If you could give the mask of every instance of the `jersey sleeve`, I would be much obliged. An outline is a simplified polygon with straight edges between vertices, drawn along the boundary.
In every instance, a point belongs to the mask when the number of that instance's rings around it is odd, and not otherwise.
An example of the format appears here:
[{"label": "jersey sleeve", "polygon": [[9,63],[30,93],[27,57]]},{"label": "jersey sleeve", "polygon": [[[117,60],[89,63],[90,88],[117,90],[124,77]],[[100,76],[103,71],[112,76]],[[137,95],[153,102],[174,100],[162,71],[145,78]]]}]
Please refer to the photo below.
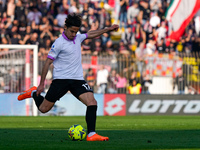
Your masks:
[{"label": "jersey sleeve", "polygon": [[55,60],[60,52],[61,50],[59,42],[57,40],[52,44],[51,49],[48,54],[47,58],[49,58],[53,60]]},{"label": "jersey sleeve", "polygon": [[85,34],[78,34],[78,38],[80,39],[80,42],[84,41],[88,36],[86,32]]}]

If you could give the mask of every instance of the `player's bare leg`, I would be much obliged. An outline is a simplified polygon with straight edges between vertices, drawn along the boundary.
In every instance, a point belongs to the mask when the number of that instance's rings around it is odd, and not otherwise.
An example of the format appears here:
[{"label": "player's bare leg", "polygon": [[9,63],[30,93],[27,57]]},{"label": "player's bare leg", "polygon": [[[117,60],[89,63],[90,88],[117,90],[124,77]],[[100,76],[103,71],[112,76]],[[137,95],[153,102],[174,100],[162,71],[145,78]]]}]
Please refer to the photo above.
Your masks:
[{"label": "player's bare leg", "polygon": [[45,98],[39,107],[39,110],[43,113],[45,113],[49,111],[50,109],[51,111],[51,109],[54,105],[56,103],[52,102],[51,102],[47,100]]},{"label": "player's bare leg", "polygon": [[83,103],[87,106],[86,116],[87,130],[88,134],[86,140],[89,141],[107,141],[110,139],[107,137],[101,136],[99,135],[95,132],[96,120],[97,103],[92,92],[86,92],[88,93],[84,93],[79,96],[79,98],[82,102]]}]

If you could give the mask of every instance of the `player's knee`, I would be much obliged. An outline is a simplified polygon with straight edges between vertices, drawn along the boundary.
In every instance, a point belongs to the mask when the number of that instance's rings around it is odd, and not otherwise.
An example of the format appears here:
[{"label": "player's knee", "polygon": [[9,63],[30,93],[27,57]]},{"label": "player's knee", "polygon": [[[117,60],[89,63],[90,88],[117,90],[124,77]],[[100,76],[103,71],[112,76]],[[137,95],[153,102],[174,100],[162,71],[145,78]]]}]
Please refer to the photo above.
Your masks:
[{"label": "player's knee", "polygon": [[39,111],[42,113],[47,113],[50,109],[46,107],[39,107]]},{"label": "player's knee", "polygon": [[87,106],[93,105],[97,105],[97,101],[94,99],[92,99],[92,100],[88,102]]}]

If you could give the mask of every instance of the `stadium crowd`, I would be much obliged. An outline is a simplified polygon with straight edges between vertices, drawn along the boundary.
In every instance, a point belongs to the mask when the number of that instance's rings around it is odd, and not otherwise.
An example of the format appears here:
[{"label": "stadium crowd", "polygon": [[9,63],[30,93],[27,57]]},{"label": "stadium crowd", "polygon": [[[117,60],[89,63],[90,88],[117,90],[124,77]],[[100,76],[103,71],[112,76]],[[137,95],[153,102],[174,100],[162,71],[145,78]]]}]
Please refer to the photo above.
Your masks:
[{"label": "stadium crowd", "polygon": [[[96,39],[90,40],[85,40],[82,46],[82,54],[90,54],[97,55],[100,53],[107,53],[112,55],[115,52],[123,54],[129,54],[136,51],[137,47],[139,49],[145,48],[147,54],[151,54],[156,51],[160,53],[185,52],[199,51],[200,42],[199,33],[196,32],[194,24],[194,20],[191,21],[186,30],[184,36],[181,37],[180,42],[173,41],[168,38],[171,31],[168,23],[165,18],[165,13],[170,3],[170,0],[54,0],[0,0],[0,30],[1,34],[0,39],[0,44],[37,44],[39,47],[39,55],[41,59],[47,54],[51,44],[62,34],[65,19],[69,13],[79,13],[83,19],[82,27],[80,29],[80,33],[84,33],[90,30],[95,30],[99,28],[104,28],[114,23],[120,24],[119,34],[121,39],[117,39],[118,46],[115,45],[116,41],[112,33],[106,34]],[[1,49],[1,51],[6,51],[6,49]]]},{"label": "stadium crowd", "polygon": [[[120,28],[117,33],[105,33],[102,36],[92,40],[88,39],[82,43],[82,55],[99,55],[103,54],[112,55],[120,54],[128,57],[133,55],[139,63],[137,67],[141,66],[140,62],[143,62],[145,54],[150,55],[154,53],[178,53],[182,52],[189,53],[199,51],[200,47],[200,38],[199,34],[195,29],[194,17],[187,27],[184,34],[178,42],[169,39],[169,35],[171,31],[170,23],[165,18],[165,13],[171,1],[172,0],[0,0],[0,44],[37,44],[39,48],[38,54],[39,60],[44,61],[50,49],[51,45],[62,33],[65,19],[69,13],[79,13],[82,17],[82,25],[79,32],[81,33],[85,33],[90,30],[94,30],[107,27],[114,23],[119,24]],[[116,93],[118,88],[125,92],[127,89],[124,83],[132,85],[136,84],[134,80],[124,79],[123,74],[114,71],[107,77],[108,82],[113,82],[107,92]],[[101,92],[106,88],[102,86],[98,91]],[[0,49],[0,51],[7,51],[10,49]],[[130,91],[137,91],[130,88]],[[149,78],[145,79],[150,82]],[[98,75],[94,78],[98,79]],[[116,78],[118,82],[114,82]],[[88,72],[89,75],[90,70]]]}]

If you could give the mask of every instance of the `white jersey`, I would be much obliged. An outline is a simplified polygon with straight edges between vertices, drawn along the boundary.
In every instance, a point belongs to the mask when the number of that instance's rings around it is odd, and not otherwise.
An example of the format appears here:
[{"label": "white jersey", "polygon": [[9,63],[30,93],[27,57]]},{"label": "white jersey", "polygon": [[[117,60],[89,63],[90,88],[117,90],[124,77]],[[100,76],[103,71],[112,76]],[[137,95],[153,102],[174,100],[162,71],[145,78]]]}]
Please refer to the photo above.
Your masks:
[{"label": "white jersey", "polygon": [[50,51],[49,52],[47,57],[53,60],[54,69],[53,70],[53,79],[71,79],[82,80],[84,79],[83,75],[83,71],[81,61],[82,63],[81,54],[81,42],[85,39],[87,38],[87,34],[77,34],[74,40],[70,40],[66,37],[64,33],[63,33],[53,44]]}]

